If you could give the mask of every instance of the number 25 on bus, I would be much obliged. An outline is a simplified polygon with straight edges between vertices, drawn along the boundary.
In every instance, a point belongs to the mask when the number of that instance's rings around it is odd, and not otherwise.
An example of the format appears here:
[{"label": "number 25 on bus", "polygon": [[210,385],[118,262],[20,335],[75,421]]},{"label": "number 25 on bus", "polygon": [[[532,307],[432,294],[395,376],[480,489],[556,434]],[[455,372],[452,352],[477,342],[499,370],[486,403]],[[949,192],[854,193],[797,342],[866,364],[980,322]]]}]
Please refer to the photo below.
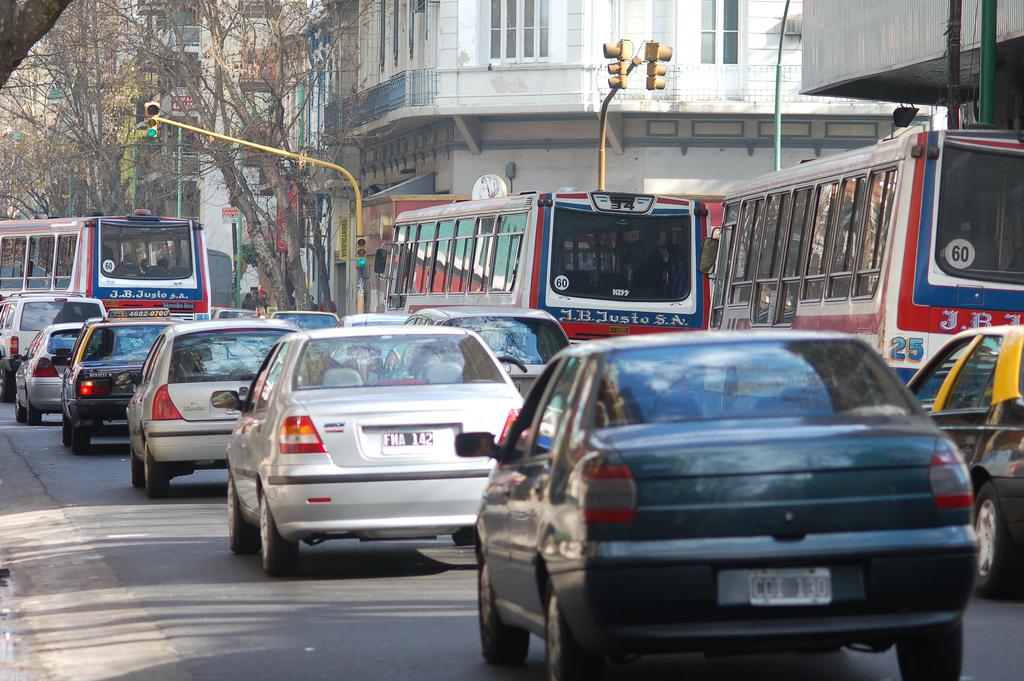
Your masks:
[{"label": "number 25 on bus", "polygon": [[908,378],[953,334],[970,328],[1021,323],[1024,298],[1024,146],[1016,133],[994,130],[961,130],[924,133],[911,131],[867,147],[804,164],[756,179],[726,199],[717,259],[701,269],[714,274],[710,328],[786,327],[843,331],[865,335],[904,378]]},{"label": "number 25 on bus", "polygon": [[641,194],[563,190],[556,192],[493,196],[406,212],[397,216],[389,258],[386,249],[378,253],[377,273],[387,272],[386,309],[410,312],[424,307],[463,305],[509,305],[546,310],[560,321],[570,339],[583,340],[619,335],[705,328],[708,292],[697,266],[705,233],[707,210],[701,203],[685,199]]}]

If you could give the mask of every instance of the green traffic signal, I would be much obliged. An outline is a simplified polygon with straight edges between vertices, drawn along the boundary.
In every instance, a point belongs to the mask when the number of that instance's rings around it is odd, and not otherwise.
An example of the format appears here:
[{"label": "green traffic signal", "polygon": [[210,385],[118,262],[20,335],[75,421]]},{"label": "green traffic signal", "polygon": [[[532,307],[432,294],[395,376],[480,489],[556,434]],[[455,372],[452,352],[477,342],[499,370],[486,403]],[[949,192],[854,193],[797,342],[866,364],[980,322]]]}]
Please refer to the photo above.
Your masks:
[{"label": "green traffic signal", "polygon": [[361,257],[357,258],[356,262],[357,266],[362,267],[366,265],[366,259]]},{"label": "green traffic signal", "polygon": [[148,129],[146,133],[148,137],[153,138],[157,136],[158,132],[157,128],[155,127],[156,126],[148,128]]}]

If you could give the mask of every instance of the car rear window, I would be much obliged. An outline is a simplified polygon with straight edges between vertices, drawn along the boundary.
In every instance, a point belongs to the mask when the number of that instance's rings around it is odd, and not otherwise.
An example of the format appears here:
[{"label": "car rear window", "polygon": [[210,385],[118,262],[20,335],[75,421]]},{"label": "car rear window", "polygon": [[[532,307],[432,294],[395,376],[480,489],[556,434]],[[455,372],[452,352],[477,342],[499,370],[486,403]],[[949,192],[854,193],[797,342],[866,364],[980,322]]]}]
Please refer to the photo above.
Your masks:
[{"label": "car rear window", "polygon": [[91,318],[104,317],[104,311],[101,305],[97,302],[76,300],[67,300],[62,306],[54,319],[53,323],[57,324],[62,323],[66,323],[83,322]]},{"label": "car rear window", "polygon": [[881,361],[876,352],[853,340],[804,340],[785,342],[759,342],[641,348],[612,352],[606,364],[597,402],[596,427],[699,420],[821,416],[844,419],[907,415],[917,411],[895,375]]},{"label": "car rear window", "polygon": [[64,304],[64,301],[38,301],[34,302],[27,302],[23,305],[20,326],[20,330],[25,331],[37,331],[53,323],[55,318],[60,311]]},{"label": "car rear window", "polygon": [[79,333],[79,329],[69,329],[60,331],[53,332],[48,340],[46,352],[52,355],[59,349],[66,349],[71,350],[76,340]]},{"label": "car rear window", "polygon": [[496,355],[512,357],[526,364],[546,364],[549,359],[560,350],[569,345],[568,339],[557,322],[542,319],[519,318],[496,316],[457,318],[450,322],[450,325],[472,330],[479,334]]},{"label": "car rear window", "polygon": [[90,336],[82,355],[83,361],[108,361],[143,362],[156,339],[167,325],[155,324],[145,325],[122,325],[96,328]]},{"label": "car rear window", "polygon": [[213,330],[188,334],[175,338],[171,352],[168,383],[190,383],[236,381],[251,380],[273,345],[281,336],[290,333],[288,329],[252,329],[248,330]]},{"label": "car rear window", "polygon": [[458,335],[401,335],[343,337],[309,341],[302,352],[293,384],[297,390],[437,384],[498,383],[504,381],[502,370],[478,341],[471,337]]},{"label": "car rear window", "polygon": [[276,313],[273,318],[286,321],[303,330],[312,330],[335,327],[338,320],[334,315],[330,314],[302,313]]}]

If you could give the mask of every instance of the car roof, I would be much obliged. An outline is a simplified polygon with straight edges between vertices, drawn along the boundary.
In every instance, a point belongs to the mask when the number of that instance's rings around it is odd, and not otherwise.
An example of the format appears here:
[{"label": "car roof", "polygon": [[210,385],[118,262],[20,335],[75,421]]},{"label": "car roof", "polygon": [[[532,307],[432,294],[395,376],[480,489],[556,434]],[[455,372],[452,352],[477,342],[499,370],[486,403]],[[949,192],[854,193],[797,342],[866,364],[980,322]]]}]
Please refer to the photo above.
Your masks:
[{"label": "car roof", "polygon": [[376,336],[434,336],[441,335],[464,336],[469,335],[479,338],[474,332],[456,327],[432,326],[366,326],[362,327],[333,327],[321,329],[299,331],[293,335],[307,337],[311,340],[335,338]]},{"label": "car roof", "polygon": [[557,320],[546,311],[537,309],[509,306],[440,306],[419,309],[410,314],[427,316],[436,319],[450,319],[487,316],[494,317],[527,318],[534,319]]},{"label": "car roof", "polygon": [[329,315],[337,317],[336,313],[328,311],[306,310],[278,310],[273,313],[272,318],[282,314],[286,314],[293,315],[291,314],[312,315]]},{"label": "car roof", "polygon": [[84,322],[65,322],[67,323],[52,324],[45,327],[41,330],[44,333],[53,333],[57,331],[80,329],[84,326]]},{"label": "car roof", "polygon": [[571,346],[560,351],[558,355],[586,356],[623,350],[679,346],[716,345],[728,345],[755,342],[829,341],[852,340],[864,343],[855,335],[833,332],[786,331],[778,330],[745,330],[734,332],[708,331],[696,332],[667,332],[596,340]]},{"label": "car roof", "polygon": [[51,302],[55,301],[66,302],[87,302],[96,303],[103,305],[102,299],[81,296],[69,293],[26,294],[16,293],[6,297],[2,302]]},{"label": "car roof", "polygon": [[148,318],[138,318],[134,319],[126,319],[106,320],[88,324],[89,328],[102,327],[134,326],[145,325],[153,325],[164,326],[176,324],[176,320],[172,318],[162,318],[158,319]]},{"label": "car roof", "polygon": [[294,332],[295,328],[284,320],[263,319],[255,318],[231,318],[227,319],[205,320],[179,323],[171,325],[169,333],[176,336],[199,331],[246,329],[268,329],[281,330],[287,332]]},{"label": "car roof", "polygon": [[943,342],[943,346],[954,340],[980,335],[999,336],[1007,336],[1013,333],[1024,330],[1024,326],[1020,325],[999,325],[993,326],[966,329],[954,335],[950,336]]}]

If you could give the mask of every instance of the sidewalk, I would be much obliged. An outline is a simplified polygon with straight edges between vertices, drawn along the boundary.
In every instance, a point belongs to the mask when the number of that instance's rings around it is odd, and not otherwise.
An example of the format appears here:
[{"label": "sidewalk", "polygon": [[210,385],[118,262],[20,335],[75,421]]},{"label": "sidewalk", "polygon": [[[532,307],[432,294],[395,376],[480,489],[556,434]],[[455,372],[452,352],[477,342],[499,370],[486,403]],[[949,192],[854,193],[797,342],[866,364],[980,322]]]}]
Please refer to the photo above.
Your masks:
[{"label": "sidewalk", "polygon": [[[86,681],[144,679],[148,681],[177,680],[187,681],[192,678],[166,637],[146,612],[121,584],[97,551],[80,536],[63,509],[56,505],[36,476],[0,430],[0,563],[10,570],[9,586],[0,588],[0,681]],[[10,610],[6,618],[2,616],[4,608]],[[4,648],[3,640],[14,641]]]}]

